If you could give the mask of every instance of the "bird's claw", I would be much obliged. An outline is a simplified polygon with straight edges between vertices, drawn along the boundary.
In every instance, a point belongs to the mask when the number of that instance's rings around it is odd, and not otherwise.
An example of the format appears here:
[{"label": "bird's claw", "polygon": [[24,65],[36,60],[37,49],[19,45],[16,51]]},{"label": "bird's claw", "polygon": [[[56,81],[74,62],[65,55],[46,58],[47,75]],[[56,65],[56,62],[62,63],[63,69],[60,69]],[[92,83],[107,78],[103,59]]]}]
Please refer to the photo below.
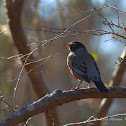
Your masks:
[{"label": "bird's claw", "polygon": [[91,88],[89,84],[87,87],[83,87],[83,89],[86,89]]},{"label": "bird's claw", "polygon": [[76,86],[75,90],[79,90],[81,88],[77,87]]},{"label": "bird's claw", "polygon": [[90,84],[85,88],[91,88],[90,85]]}]

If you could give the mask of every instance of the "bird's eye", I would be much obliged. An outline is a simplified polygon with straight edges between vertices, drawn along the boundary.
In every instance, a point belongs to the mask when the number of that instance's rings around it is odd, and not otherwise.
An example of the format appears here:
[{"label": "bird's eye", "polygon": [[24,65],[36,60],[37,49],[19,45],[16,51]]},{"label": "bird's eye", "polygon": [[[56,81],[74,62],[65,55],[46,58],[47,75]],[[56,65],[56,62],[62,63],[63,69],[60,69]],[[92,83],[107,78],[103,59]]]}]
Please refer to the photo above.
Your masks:
[{"label": "bird's eye", "polygon": [[75,47],[76,45],[77,44],[72,44],[71,47]]}]

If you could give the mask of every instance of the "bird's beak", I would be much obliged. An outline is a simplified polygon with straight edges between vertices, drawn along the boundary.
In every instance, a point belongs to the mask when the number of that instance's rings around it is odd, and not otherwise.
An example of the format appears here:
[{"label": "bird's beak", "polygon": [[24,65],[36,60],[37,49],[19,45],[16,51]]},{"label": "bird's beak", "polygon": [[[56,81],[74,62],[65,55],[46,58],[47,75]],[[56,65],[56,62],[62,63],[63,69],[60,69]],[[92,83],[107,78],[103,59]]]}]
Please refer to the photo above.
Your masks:
[{"label": "bird's beak", "polygon": [[64,44],[64,46],[70,47],[70,44]]}]

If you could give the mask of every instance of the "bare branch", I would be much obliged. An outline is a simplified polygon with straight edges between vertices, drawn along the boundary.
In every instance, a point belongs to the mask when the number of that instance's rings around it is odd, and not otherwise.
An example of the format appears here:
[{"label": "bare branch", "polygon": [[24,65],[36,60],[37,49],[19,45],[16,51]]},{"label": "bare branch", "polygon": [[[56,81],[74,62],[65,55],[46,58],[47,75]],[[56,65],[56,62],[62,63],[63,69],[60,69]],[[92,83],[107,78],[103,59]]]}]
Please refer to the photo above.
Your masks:
[{"label": "bare branch", "polygon": [[116,87],[109,87],[111,88],[106,88],[108,89],[108,93],[101,93],[95,88],[86,89],[74,90],[65,91],[57,90],[52,93],[45,96],[32,104],[28,105],[24,107],[20,110],[11,116],[5,119],[0,122],[0,125],[5,126],[17,126],[17,124],[18,124],[25,121],[31,117],[37,114],[44,112],[61,105],[65,103],[66,103],[77,100],[91,98],[126,98],[126,88]]},{"label": "bare branch", "polygon": [[[24,65],[25,66],[21,69],[25,68],[27,72],[34,68],[38,64],[33,64],[25,65],[26,61],[28,64],[28,58],[30,59],[34,59],[33,54],[30,49],[27,45],[27,39],[24,33],[21,22],[21,14],[24,1],[25,0],[14,0],[16,1],[10,0],[5,0],[5,4],[7,11],[7,15],[9,19],[8,21],[13,40],[19,52],[19,53],[24,55],[28,54],[25,58],[27,57],[27,61],[21,60]],[[49,92],[46,87],[42,78],[41,72],[37,69],[34,69],[33,72],[32,72],[29,74],[28,75],[31,81],[31,86],[32,84],[33,89],[37,96],[39,98],[43,97],[47,92]],[[53,121],[57,123],[56,124],[55,126],[58,126],[59,124],[58,115],[57,117],[56,110],[54,110],[53,114],[54,120]],[[45,112],[46,117],[47,121],[53,124],[52,120],[50,116],[49,117],[47,112]],[[21,73],[20,71],[20,75],[22,75],[22,71]],[[14,97],[14,102],[15,100],[15,95]],[[15,85],[18,86],[18,85],[19,84]],[[14,104],[15,106],[15,101]]]},{"label": "bare branch", "polygon": [[13,115],[13,112],[6,108],[0,108],[0,111],[4,110],[5,111],[11,112]]},{"label": "bare branch", "polygon": [[70,123],[62,126],[69,126],[78,125],[90,123],[90,124],[97,121],[101,121],[104,120],[115,117],[118,117],[123,116],[121,117],[126,116],[126,113],[122,113],[124,114],[118,114],[110,116],[108,116],[101,118],[97,118],[93,116],[92,116],[87,120],[82,122],[72,123]]},{"label": "bare branch", "polygon": [[10,29],[6,29],[8,30],[1,31],[0,34],[1,34],[7,31],[10,31]]},{"label": "bare branch", "polygon": [[[113,73],[113,78],[110,82],[109,85],[112,86],[119,86],[121,84],[125,70],[126,70],[126,49],[124,49],[123,54],[122,52],[120,63],[118,63]],[[101,104],[100,109],[98,113],[97,112],[97,117],[100,118],[105,116],[109,109],[113,101],[112,97],[111,99],[105,99],[102,103],[101,101],[102,105]],[[100,123],[99,121],[95,123],[95,126],[100,126],[101,125],[101,121]],[[104,101],[104,105],[103,103]]]},{"label": "bare branch", "polygon": [[[1,93],[0,91],[0,101],[1,101],[6,104],[7,109],[5,110],[8,110],[12,112],[12,113],[16,112],[6,99],[4,97]],[[2,110],[2,109],[1,108],[1,110]]]}]

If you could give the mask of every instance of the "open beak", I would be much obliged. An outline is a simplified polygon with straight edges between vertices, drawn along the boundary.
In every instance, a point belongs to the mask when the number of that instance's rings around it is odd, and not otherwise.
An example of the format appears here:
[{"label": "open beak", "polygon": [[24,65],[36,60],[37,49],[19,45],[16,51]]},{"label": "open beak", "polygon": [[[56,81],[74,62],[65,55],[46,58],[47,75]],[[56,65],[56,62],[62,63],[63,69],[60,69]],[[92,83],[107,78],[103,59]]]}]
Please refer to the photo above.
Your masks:
[{"label": "open beak", "polygon": [[64,46],[70,47],[70,44],[64,44]]}]

